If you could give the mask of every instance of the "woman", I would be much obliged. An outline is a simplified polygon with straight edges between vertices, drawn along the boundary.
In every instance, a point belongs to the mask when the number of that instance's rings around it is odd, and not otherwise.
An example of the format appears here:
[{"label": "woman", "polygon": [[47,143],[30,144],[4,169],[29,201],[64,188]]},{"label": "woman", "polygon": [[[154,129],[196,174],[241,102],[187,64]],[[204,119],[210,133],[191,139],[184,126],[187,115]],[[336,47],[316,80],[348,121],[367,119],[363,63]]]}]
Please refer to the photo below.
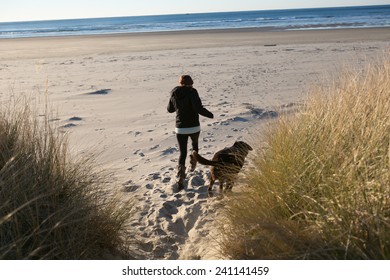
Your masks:
[{"label": "woman", "polygon": [[[198,145],[198,141],[200,133],[200,129],[199,114],[209,118],[213,118],[213,114],[205,108],[203,106],[197,91],[193,86],[193,79],[188,75],[184,75],[180,77],[179,82],[180,86],[175,87],[171,92],[171,95],[167,109],[169,113],[176,112],[176,128],[175,130],[180,152],[177,177],[178,177],[178,191],[184,189],[185,169],[185,162],[187,154],[187,146],[188,138],[191,138],[193,151],[198,152],[199,148]],[[196,168],[196,160],[191,159],[191,172]]]}]

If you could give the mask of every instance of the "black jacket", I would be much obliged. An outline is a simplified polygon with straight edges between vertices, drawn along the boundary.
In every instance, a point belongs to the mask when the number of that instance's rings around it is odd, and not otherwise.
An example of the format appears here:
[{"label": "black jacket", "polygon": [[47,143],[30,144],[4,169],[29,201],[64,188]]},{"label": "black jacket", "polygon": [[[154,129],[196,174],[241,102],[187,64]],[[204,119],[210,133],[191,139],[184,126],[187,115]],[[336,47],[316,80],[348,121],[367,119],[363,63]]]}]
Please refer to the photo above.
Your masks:
[{"label": "black jacket", "polygon": [[171,95],[167,109],[169,113],[176,112],[176,128],[184,128],[195,127],[200,125],[199,118],[199,114],[209,118],[213,118],[213,114],[205,108],[203,106],[198,94],[197,90],[191,87],[182,86],[178,86],[171,91]]}]

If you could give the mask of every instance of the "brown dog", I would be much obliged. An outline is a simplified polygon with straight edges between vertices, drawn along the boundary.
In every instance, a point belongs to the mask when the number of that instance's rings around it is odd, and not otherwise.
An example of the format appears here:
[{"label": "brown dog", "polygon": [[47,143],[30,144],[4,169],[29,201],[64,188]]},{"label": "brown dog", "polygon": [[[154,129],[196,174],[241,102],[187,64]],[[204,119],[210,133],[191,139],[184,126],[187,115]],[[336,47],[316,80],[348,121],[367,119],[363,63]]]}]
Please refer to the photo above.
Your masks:
[{"label": "brown dog", "polygon": [[232,147],[225,148],[215,153],[211,161],[206,159],[201,156],[195,151],[190,155],[191,159],[196,161],[203,165],[209,165],[211,174],[210,183],[208,190],[210,192],[215,181],[219,179],[221,192],[223,190],[223,186],[226,185],[226,190],[231,190],[238,173],[242,169],[245,159],[249,152],[249,151],[253,150],[251,146],[246,143],[242,141],[236,141]]}]

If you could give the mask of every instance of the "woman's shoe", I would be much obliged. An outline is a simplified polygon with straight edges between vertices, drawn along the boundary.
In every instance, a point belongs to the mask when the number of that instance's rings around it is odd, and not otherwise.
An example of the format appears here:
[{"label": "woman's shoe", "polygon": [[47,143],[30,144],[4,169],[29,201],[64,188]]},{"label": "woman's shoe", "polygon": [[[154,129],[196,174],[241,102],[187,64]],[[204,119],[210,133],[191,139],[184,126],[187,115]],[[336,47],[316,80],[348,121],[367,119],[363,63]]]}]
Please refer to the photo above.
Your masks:
[{"label": "woman's shoe", "polygon": [[185,172],[186,167],[184,165],[180,164],[179,166],[178,164],[178,168],[177,177],[178,179],[177,183],[178,187],[178,192],[184,189],[185,187],[185,183],[184,185],[186,175]]}]

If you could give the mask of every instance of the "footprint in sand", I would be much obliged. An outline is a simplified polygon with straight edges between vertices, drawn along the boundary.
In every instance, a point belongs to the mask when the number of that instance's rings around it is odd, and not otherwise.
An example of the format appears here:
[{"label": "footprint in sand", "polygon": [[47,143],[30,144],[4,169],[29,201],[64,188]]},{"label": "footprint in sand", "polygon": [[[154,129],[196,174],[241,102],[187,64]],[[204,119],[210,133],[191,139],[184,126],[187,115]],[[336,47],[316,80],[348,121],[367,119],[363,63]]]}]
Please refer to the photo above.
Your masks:
[{"label": "footprint in sand", "polygon": [[182,218],[178,217],[175,221],[170,221],[164,226],[166,226],[166,230],[180,236],[187,236],[187,232],[185,229],[185,224]]},{"label": "footprint in sand", "polygon": [[145,154],[143,152],[142,153],[140,149],[139,149],[134,152],[132,153],[135,155],[139,155],[141,157],[145,157]]},{"label": "footprint in sand", "polygon": [[168,155],[173,154],[173,153],[178,151],[178,149],[174,147],[171,147],[167,149],[163,151],[162,150],[162,155],[165,155],[163,156]]},{"label": "footprint in sand", "polygon": [[202,186],[205,184],[205,180],[202,177],[198,176],[192,176],[189,181],[188,185],[195,187]]},{"label": "footprint in sand", "polygon": [[171,181],[171,177],[164,177],[162,181],[162,183],[169,183]]},{"label": "footprint in sand", "polygon": [[86,93],[86,95],[106,95],[111,92],[111,89],[101,89],[99,90],[98,90]]},{"label": "footprint in sand", "polygon": [[73,123],[69,123],[64,125],[63,124],[62,128],[70,128],[78,126],[77,125]]},{"label": "footprint in sand", "polygon": [[163,207],[171,214],[177,214],[178,212],[178,210],[176,206],[174,201],[167,201],[163,203]]},{"label": "footprint in sand", "polygon": [[84,120],[80,117],[75,116],[70,118],[69,117],[68,121],[80,121]]},{"label": "footprint in sand", "polygon": [[186,209],[186,213],[184,216],[184,220],[186,221],[185,226],[186,231],[189,232],[194,226],[199,219],[200,215],[202,214],[201,207],[199,204],[195,204],[190,208]]},{"label": "footprint in sand", "polygon": [[158,210],[158,215],[159,219],[163,218],[171,220],[173,217],[171,213],[165,208],[162,208]]},{"label": "footprint in sand", "polygon": [[130,167],[126,170],[131,171],[132,171],[137,167],[139,166],[137,165],[133,165],[135,166]]},{"label": "footprint in sand", "polygon": [[[187,198],[191,200],[192,199],[195,197],[195,193],[193,192],[187,192],[186,195]],[[188,203],[188,204],[192,204],[192,201]]]},{"label": "footprint in sand", "polygon": [[158,144],[150,148],[150,150],[154,150],[160,147],[160,145]]},{"label": "footprint in sand", "polygon": [[156,172],[148,174],[146,180],[157,180],[161,179],[161,174],[159,172]]}]

